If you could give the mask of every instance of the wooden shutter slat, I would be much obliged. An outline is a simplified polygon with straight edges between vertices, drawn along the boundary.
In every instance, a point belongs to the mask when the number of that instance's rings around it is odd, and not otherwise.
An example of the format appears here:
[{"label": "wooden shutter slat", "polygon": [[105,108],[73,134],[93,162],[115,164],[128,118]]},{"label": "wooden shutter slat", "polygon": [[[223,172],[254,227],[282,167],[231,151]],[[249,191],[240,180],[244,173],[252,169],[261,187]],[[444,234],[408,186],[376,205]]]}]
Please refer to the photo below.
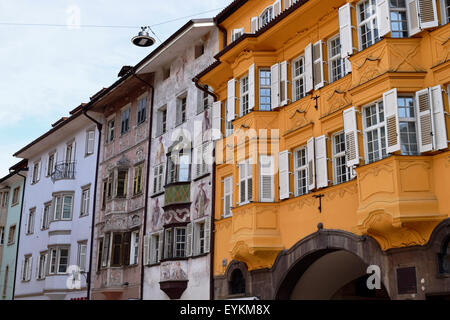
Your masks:
[{"label": "wooden shutter slat", "polygon": [[233,79],[228,81],[227,88],[227,121],[231,121],[235,119],[236,99],[236,83],[235,79]]},{"label": "wooden shutter slat", "polygon": [[407,0],[406,6],[407,6],[408,27],[409,35],[410,36],[412,36],[420,32],[422,30],[420,29],[419,14],[417,4],[417,0]]},{"label": "wooden shutter slat", "polygon": [[383,94],[383,102],[385,115],[386,127],[386,139],[387,153],[393,153],[400,150],[400,130],[398,114],[398,110],[397,89],[393,89],[388,91]]},{"label": "wooden shutter slat", "polygon": [[290,196],[290,183],[289,160],[289,152],[290,151],[286,150],[279,153],[279,196],[280,200],[288,199]]},{"label": "wooden shutter slat", "polygon": [[315,189],[316,185],[315,180],[315,138],[313,137],[307,141],[307,149],[308,175],[307,174],[308,180],[308,188],[310,191],[314,189]]},{"label": "wooden shutter slat", "polygon": [[417,92],[416,95],[416,113],[418,124],[418,128],[419,134],[418,136],[419,150],[421,153],[431,151],[433,148],[433,126],[432,122],[431,99],[429,89],[425,89]]},{"label": "wooden shutter slat", "polygon": [[345,138],[346,162],[348,167],[352,167],[360,163],[359,155],[358,134],[357,130],[356,113],[356,109],[353,107],[348,109],[343,112],[344,132]]},{"label": "wooden shutter slat", "polygon": [[317,188],[324,188],[328,186],[328,173],[327,150],[327,146],[326,142],[327,140],[325,135],[315,138],[315,148],[316,166],[316,170]]},{"label": "wooden shutter slat", "polygon": [[312,45],[310,42],[305,49],[305,92],[309,92],[313,90],[314,86],[313,85],[313,64],[312,49]]},{"label": "wooden shutter slat", "polygon": [[377,17],[377,21],[379,36],[382,37],[391,32],[391,23],[390,14],[389,1],[387,0],[377,0],[376,3]]},{"label": "wooden shutter slat", "polygon": [[444,103],[442,95],[442,89],[440,85],[430,88],[430,94],[432,102],[433,122],[434,126],[433,127],[434,149],[437,150],[442,150],[448,148],[448,144],[446,122],[444,108]]},{"label": "wooden shutter slat", "polygon": [[280,103],[279,104],[280,99],[280,95],[279,76],[280,75],[279,68],[279,64],[277,63],[272,66],[271,67],[271,105],[272,109],[279,107]]}]

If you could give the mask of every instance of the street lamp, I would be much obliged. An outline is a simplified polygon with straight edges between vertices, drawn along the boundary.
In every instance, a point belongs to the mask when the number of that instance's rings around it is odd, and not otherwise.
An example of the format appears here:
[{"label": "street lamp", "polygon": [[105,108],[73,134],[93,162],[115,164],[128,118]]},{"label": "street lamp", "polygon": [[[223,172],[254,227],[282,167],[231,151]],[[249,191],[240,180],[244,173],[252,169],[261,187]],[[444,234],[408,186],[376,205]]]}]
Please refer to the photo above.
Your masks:
[{"label": "street lamp", "polygon": [[148,47],[152,46],[155,42],[155,39],[151,37],[147,31],[147,29],[151,30],[150,27],[141,27],[142,30],[139,32],[138,36],[136,36],[132,38],[132,43],[137,46],[142,47]]}]

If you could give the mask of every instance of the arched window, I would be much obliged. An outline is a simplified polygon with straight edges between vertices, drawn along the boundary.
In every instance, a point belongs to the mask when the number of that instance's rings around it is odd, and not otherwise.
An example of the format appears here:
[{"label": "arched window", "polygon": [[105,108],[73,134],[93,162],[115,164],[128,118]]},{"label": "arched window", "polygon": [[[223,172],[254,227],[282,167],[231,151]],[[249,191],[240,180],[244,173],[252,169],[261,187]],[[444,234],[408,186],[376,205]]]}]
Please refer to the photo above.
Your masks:
[{"label": "arched window", "polygon": [[444,240],[443,245],[441,251],[439,254],[439,272],[442,274],[450,274],[450,236],[449,236]]},{"label": "arched window", "polygon": [[240,269],[235,269],[237,270],[234,270],[231,276],[230,287],[229,285],[230,290],[230,294],[245,294],[246,292],[246,286],[245,279]]},{"label": "arched window", "polygon": [[260,21],[259,27],[261,28],[263,27],[273,19],[273,8],[274,7],[270,6],[264,10],[260,16]]}]

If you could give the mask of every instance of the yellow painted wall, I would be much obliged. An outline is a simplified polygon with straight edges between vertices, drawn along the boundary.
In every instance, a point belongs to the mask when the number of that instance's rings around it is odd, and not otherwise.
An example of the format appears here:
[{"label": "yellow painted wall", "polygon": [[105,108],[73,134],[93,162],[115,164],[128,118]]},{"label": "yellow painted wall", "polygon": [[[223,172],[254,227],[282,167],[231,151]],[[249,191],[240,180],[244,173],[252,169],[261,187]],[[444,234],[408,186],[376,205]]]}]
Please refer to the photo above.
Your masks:
[{"label": "yellow painted wall", "polygon": [[[367,234],[375,238],[383,249],[426,244],[435,225],[450,215],[450,200],[448,194],[450,179],[450,151],[432,152],[413,157],[394,156],[368,165],[362,165],[356,169],[358,178],[344,184],[333,186],[302,196],[278,201],[278,175],[275,176],[275,203],[253,203],[233,208],[233,218],[223,219],[223,178],[233,175],[233,204],[238,203],[238,168],[236,164],[218,164],[216,174],[216,229],[214,275],[223,275],[227,267],[222,265],[224,258],[229,263],[234,259],[246,262],[250,270],[271,266],[280,251],[291,247],[298,241],[316,231],[318,223],[322,223],[325,229],[337,229],[359,234]],[[342,111],[354,105],[361,112],[361,107],[381,99],[384,92],[397,87],[399,94],[414,94],[417,90],[441,84],[444,89],[450,84],[450,24],[424,31],[411,38],[399,39],[386,38],[351,57],[352,73],[295,102],[271,112],[258,112],[258,72],[255,81],[255,111],[233,122],[236,135],[218,143],[217,152],[219,156],[239,133],[248,133],[247,129],[280,128],[279,151],[287,150],[291,152],[305,144],[309,138],[325,134],[329,137],[343,129]],[[221,64],[202,77],[199,81],[213,87],[222,102],[227,99],[227,81],[233,78],[238,80],[247,73],[250,66],[267,68],[277,62],[291,61],[303,53],[307,44],[321,40],[325,42],[339,32],[338,8],[348,1],[356,5],[357,1],[332,0],[311,0],[256,38],[246,38],[220,56]],[[250,19],[266,8],[272,1],[250,0],[221,24],[230,34],[232,29],[244,26],[246,34],[250,32]],[[253,200],[259,199],[258,164],[253,165]],[[324,193],[322,214],[318,209],[319,201],[312,196]],[[364,156],[364,139],[359,135],[360,157]],[[328,161],[328,180],[333,180],[333,165]],[[258,159],[258,153],[247,150],[246,155]],[[357,114],[358,129],[362,131],[362,118]],[[358,48],[358,38],[355,30],[353,47]],[[445,110],[449,112],[449,100],[444,96]],[[331,142],[327,141],[328,157],[331,158]],[[292,175],[290,182],[290,192],[294,191],[294,179]],[[317,111],[312,96],[319,96]],[[450,138],[450,120],[447,116],[447,131]],[[327,47],[324,46],[324,57],[327,62]],[[353,21],[356,22],[356,13],[352,9]],[[238,149],[231,146],[236,158]],[[292,89],[290,84],[288,94],[291,99]],[[293,172],[292,156],[289,170]],[[327,65],[323,74],[328,78]],[[235,113],[239,114],[239,100]],[[288,79],[292,79],[290,66]],[[239,85],[235,95],[239,97]]]}]

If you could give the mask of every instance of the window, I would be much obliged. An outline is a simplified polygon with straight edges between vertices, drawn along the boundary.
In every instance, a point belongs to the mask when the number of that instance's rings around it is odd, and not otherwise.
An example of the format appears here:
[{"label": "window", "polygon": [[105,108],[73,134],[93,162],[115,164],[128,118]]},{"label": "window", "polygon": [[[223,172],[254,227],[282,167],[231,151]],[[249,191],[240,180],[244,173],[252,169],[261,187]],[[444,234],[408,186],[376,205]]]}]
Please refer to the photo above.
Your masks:
[{"label": "window", "polygon": [[[198,90],[198,99],[197,104],[198,102],[197,109],[197,114],[199,114],[209,108],[210,104],[210,98],[208,93],[202,90]],[[209,90],[209,86],[205,86],[205,90]]]},{"label": "window", "polygon": [[450,0],[441,0],[441,10],[443,13],[443,18],[442,16],[443,23],[441,24],[445,24],[450,23]]},{"label": "window", "polygon": [[270,111],[271,109],[271,71],[268,69],[260,69],[259,74],[259,110],[264,111]]},{"label": "window", "polygon": [[236,269],[232,272],[231,279],[229,285],[229,290],[230,294],[234,295],[237,294],[245,294],[246,292],[246,282],[241,270],[240,269]]},{"label": "window", "polygon": [[107,127],[107,143],[112,143],[110,142],[114,141],[115,133],[115,120],[113,119],[109,121],[108,120]]},{"label": "window", "polygon": [[195,59],[196,59],[203,55],[205,51],[205,47],[203,43],[196,45],[195,48]]},{"label": "window", "polygon": [[14,244],[15,240],[15,236],[16,226],[14,225],[12,226],[10,226],[8,236],[8,245]]},{"label": "window", "polygon": [[171,74],[170,66],[163,68],[162,72],[163,74],[163,81],[170,78]]},{"label": "window", "polygon": [[45,230],[49,228],[49,224],[51,207],[51,202],[46,204],[45,203],[44,208],[41,223],[41,230]]},{"label": "window", "polygon": [[243,205],[251,202],[252,200],[252,194],[253,190],[252,185],[253,181],[252,176],[252,164],[250,163],[250,159],[248,159],[243,162],[239,164],[239,183],[240,201],[240,205]]},{"label": "window", "polygon": [[[225,137],[227,137],[233,134],[233,123],[232,125],[233,120],[227,121],[229,120],[225,119]],[[225,101],[225,110],[228,110],[227,105],[227,101]]]},{"label": "window", "polygon": [[224,186],[223,211],[224,209],[223,214],[224,217],[228,217],[232,216],[233,198],[233,178],[234,177],[230,176],[225,178],[223,182]]},{"label": "window", "polygon": [[386,130],[384,120],[384,108],[382,102],[378,102],[364,108],[363,118],[365,142],[366,150],[366,162],[371,163],[382,159],[387,155],[386,150]]},{"label": "window", "polygon": [[0,245],[3,245],[4,243],[4,227],[0,227]]},{"label": "window", "polygon": [[54,221],[63,220],[71,220],[72,216],[73,202],[73,195],[59,195],[54,197],[54,212],[53,219]]},{"label": "window", "polygon": [[106,235],[105,233],[104,241],[102,241],[103,245],[103,247],[102,254],[103,252],[102,259],[102,267],[104,267],[108,266],[108,264],[110,253],[110,247],[111,235],[112,234],[108,233]]},{"label": "window", "polygon": [[47,252],[42,252],[39,257],[37,274],[36,277],[38,280],[42,280],[45,279],[46,273],[47,256]]},{"label": "window", "polygon": [[305,88],[305,67],[304,56],[302,56],[293,61],[292,65],[293,71],[292,69],[293,79],[293,100],[295,101],[299,100],[304,97],[305,97],[306,93]]},{"label": "window", "polygon": [[240,38],[240,37],[244,35],[244,28],[239,28],[241,29],[235,29],[232,31],[231,38],[231,42],[233,42]]},{"label": "window", "polygon": [[408,38],[408,24],[407,19],[406,0],[390,0],[390,8],[391,30],[391,37],[396,38]]},{"label": "window", "polygon": [[174,257],[177,258],[184,258],[186,255],[186,228],[175,228],[175,232],[174,253]]},{"label": "window", "polygon": [[99,239],[98,242],[98,247],[97,264],[97,271],[100,271],[102,267],[103,253],[103,239]]},{"label": "window", "polygon": [[295,196],[300,196],[308,193],[308,183],[307,179],[308,175],[308,169],[307,152],[306,147],[301,147],[303,148],[298,149],[294,152],[295,184]]},{"label": "window", "polygon": [[19,203],[20,191],[20,187],[16,187],[13,191],[12,204],[12,206],[17,205]]},{"label": "window", "polygon": [[4,192],[2,195],[1,201],[2,207],[6,208],[7,207],[8,207],[9,192]]},{"label": "window", "polygon": [[405,96],[398,96],[398,112],[400,129],[400,133],[401,151],[403,155],[416,155],[420,154],[418,149],[417,134],[415,111],[414,98]]},{"label": "window", "polygon": [[47,169],[47,177],[52,175],[55,169],[55,164],[56,166],[55,159],[55,154],[54,153],[49,155]]},{"label": "window", "polygon": [[128,169],[119,169],[117,172],[116,192],[116,197],[120,198],[124,198],[127,196],[128,182]]},{"label": "window", "polygon": [[80,242],[79,241],[78,246],[77,263],[80,269],[80,271],[85,271],[86,269],[87,250],[87,241],[82,241],[84,242]]},{"label": "window", "polygon": [[87,187],[82,189],[81,204],[81,209],[80,216],[85,216],[89,214],[90,193],[90,187]]},{"label": "window", "polygon": [[34,226],[35,218],[36,208],[32,208],[34,209],[30,209],[30,210],[27,221],[26,234],[29,235],[33,234],[34,232]]},{"label": "window", "polygon": [[158,119],[157,127],[157,131],[156,136],[159,136],[167,132],[167,108],[168,107],[164,106],[157,111],[157,121]]},{"label": "window", "polygon": [[130,261],[130,265],[136,265],[138,264],[139,248],[139,231],[133,231],[131,235],[131,248]]},{"label": "window", "polygon": [[154,172],[154,178],[153,193],[156,194],[162,192],[164,189],[163,184],[164,164],[160,164],[160,165],[155,166],[153,170]]},{"label": "window", "polygon": [[273,19],[273,7],[271,6],[267,8],[266,8],[260,16],[259,25],[260,29],[261,28],[263,27]]},{"label": "window", "polygon": [[121,135],[122,135],[126,134],[129,130],[130,116],[130,109],[128,108],[122,112],[121,121]]},{"label": "window", "polygon": [[259,176],[260,191],[259,198],[261,202],[272,202],[275,200],[274,181],[274,158],[269,155],[261,155],[259,163],[260,167],[260,178]]},{"label": "window", "polygon": [[243,116],[249,113],[249,80],[248,75],[247,75],[240,79],[240,96],[241,116]]},{"label": "window", "polygon": [[330,82],[336,81],[343,77],[345,73],[344,68],[344,62],[341,56],[341,49],[340,36],[338,35],[328,40],[329,60],[329,73]]},{"label": "window", "polygon": [[85,155],[88,156],[94,154],[95,140],[95,132],[94,130],[90,130],[86,132],[86,140]]},{"label": "window", "polygon": [[110,265],[113,267],[118,267],[130,264],[130,258],[131,232],[127,232],[123,233],[112,233],[112,245],[111,260]]},{"label": "window", "polygon": [[173,250],[172,252],[173,247],[172,240],[173,242],[172,235],[172,229],[167,229],[165,230],[164,247],[164,258],[171,258],[173,254]]},{"label": "window", "polygon": [[4,298],[6,297],[8,281],[9,270],[9,266],[7,265],[5,269],[5,273],[3,287],[2,297]]},{"label": "window", "polygon": [[31,179],[32,184],[36,184],[40,179],[40,161],[38,161],[34,163],[33,168],[32,177],[32,181]]},{"label": "window", "polygon": [[210,240],[210,231],[209,233],[210,228],[211,218],[207,216],[207,218],[193,223],[193,239],[194,237],[193,246],[193,256],[197,256],[202,255],[209,252],[210,243],[208,243]]},{"label": "window", "polygon": [[134,195],[138,195],[142,194],[143,190],[143,178],[144,164],[140,164],[134,168],[134,174],[133,193]]},{"label": "window", "polygon": [[111,172],[107,180],[107,191],[106,195],[107,199],[111,199],[113,196],[113,180],[114,174],[115,173]]},{"label": "window", "polygon": [[167,184],[178,182],[186,182],[190,180],[190,154],[182,151],[177,154],[173,154],[168,157],[168,166],[167,179]]},{"label": "window", "polygon": [[160,262],[161,258],[161,254],[162,246],[161,248],[162,242],[162,232],[158,232],[151,235],[150,242],[150,264],[155,264]]},{"label": "window", "polygon": [[195,148],[194,152],[195,152],[194,164],[195,166],[195,176],[196,178],[200,177],[209,173],[209,166],[207,161],[209,156],[212,155],[212,146],[211,142],[206,142],[201,145]]},{"label": "window", "polygon": [[378,33],[376,7],[376,0],[366,0],[361,2],[357,5],[358,27],[358,31],[360,39],[360,49],[363,50],[367,48],[380,40]]},{"label": "window", "polygon": [[182,96],[184,97],[179,97],[177,100],[177,105],[176,124],[177,126],[183,123],[187,120],[187,115],[186,111],[187,105],[187,96]]},{"label": "window", "polygon": [[74,142],[67,144],[66,149],[66,163],[70,163],[73,162],[75,157],[74,152]]},{"label": "window", "polygon": [[32,264],[32,257],[31,255],[29,256],[25,256],[24,261],[23,259],[22,271],[21,280],[24,281],[29,281],[31,280]]},{"label": "window", "polygon": [[69,263],[69,248],[67,247],[58,247],[50,249],[50,259],[49,274],[66,274]]},{"label": "window", "polygon": [[138,106],[137,121],[137,125],[141,124],[146,121],[147,100],[146,96],[138,101]]},{"label": "window", "polygon": [[345,137],[343,132],[342,132],[336,134],[332,137],[333,153],[333,159],[334,181],[335,185],[343,183],[350,180],[350,169],[347,167],[346,162]]}]

